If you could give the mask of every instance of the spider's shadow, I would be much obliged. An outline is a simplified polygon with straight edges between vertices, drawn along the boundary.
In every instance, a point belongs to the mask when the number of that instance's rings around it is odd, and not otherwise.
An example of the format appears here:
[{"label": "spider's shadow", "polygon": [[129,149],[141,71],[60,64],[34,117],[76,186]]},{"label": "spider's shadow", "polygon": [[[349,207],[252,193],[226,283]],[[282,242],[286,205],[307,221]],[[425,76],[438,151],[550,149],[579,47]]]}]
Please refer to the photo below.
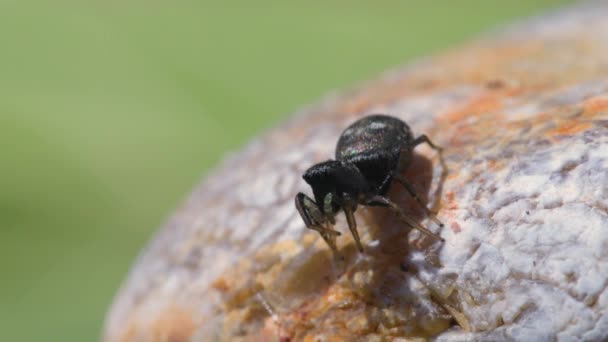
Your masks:
[{"label": "spider's shadow", "polygon": [[[366,208],[363,215],[370,228],[370,234],[373,240],[378,240],[377,247],[368,251],[373,254],[375,250],[402,258],[406,257],[408,252],[408,236],[411,228],[386,208]],[[439,155],[439,163],[434,164],[431,160],[414,152],[409,166],[402,174],[412,185],[425,206],[435,213],[440,204],[444,182],[447,176],[447,168],[440,153]],[[414,198],[397,181],[393,181],[387,196],[400,206],[410,218],[421,224],[425,216],[424,210]],[[424,248],[437,242],[437,240],[419,233],[419,238],[415,240],[417,248]],[[441,168],[441,173],[432,195],[429,196],[433,179],[434,167]],[[436,232],[440,232],[439,228],[431,221],[427,220],[423,225]],[[430,198],[434,199],[432,203],[428,203]]]},{"label": "spider's shadow", "polygon": [[[357,251],[352,244],[345,246],[347,268],[345,276],[354,281],[352,277],[357,271],[366,270],[372,270],[372,278],[365,284],[367,288],[366,295],[374,298],[365,298],[364,301],[387,307],[403,301],[416,301],[417,296],[407,285],[407,278],[417,275],[416,266],[407,262],[411,249],[422,250],[427,257],[425,261],[438,267],[438,249],[440,242],[432,238],[422,234],[410,244],[408,237],[412,228],[407,225],[388,209],[379,207],[369,207],[364,210],[360,210],[360,216],[366,221],[372,239],[378,242],[366,247],[364,258],[362,262],[357,262]],[[432,211],[440,205],[440,200],[443,190],[443,184],[447,176],[447,169],[441,155],[438,163],[434,163],[422,155],[414,153],[410,165],[402,174],[413,186],[424,204],[428,206]],[[425,218],[425,214],[418,202],[396,181],[392,184],[387,196],[401,207],[407,215],[419,223]],[[441,173],[435,189],[430,197],[434,167],[441,167]],[[440,230],[431,220],[426,220],[424,225],[436,232]],[[433,202],[429,207],[428,198],[433,198]]]},{"label": "spider's shadow", "polygon": [[[367,232],[375,242],[369,245],[364,245],[365,251],[363,255],[359,253],[350,234],[343,234],[340,238],[350,241],[341,245],[340,252],[344,258],[341,262],[331,261],[329,250],[317,251],[312,249],[304,252],[301,257],[292,259],[293,266],[298,272],[289,272],[281,283],[290,284],[290,296],[299,298],[291,302],[291,310],[295,310],[312,297],[317,297],[338,280],[345,286],[350,286],[365,308],[375,307],[379,309],[394,307],[423,307],[417,292],[409,287],[408,278],[416,276],[415,266],[408,264],[410,248],[432,250],[439,242],[421,233],[412,245],[408,242],[408,236],[412,228],[399,219],[397,215],[386,208],[378,207],[360,207],[356,214],[358,219],[362,219],[361,229],[371,229]],[[413,153],[409,166],[402,174],[412,185],[424,204],[432,210],[440,205],[440,200],[447,171],[444,161],[439,156],[439,163],[435,163],[420,154]],[[426,215],[418,203],[398,182],[394,180],[387,196],[401,207],[408,216],[420,223]],[[379,320],[377,315],[386,315],[384,310],[365,310],[363,315],[376,315],[368,317],[370,322]],[[433,185],[434,168],[441,168],[441,174],[436,185]],[[437,226],[427,219],[424,224],[435,232],[439,231]],[[371,274],[371,277],[361,283],[357,275]],[[390,321],[391,317],[380,317],[380,321]],[[433,203],[429,207],[428,198],[433,198]],[[432,185],[435,189],[430,197],[429,195]],[[334,267],[327,267],[327,263],[332,263]]]}]

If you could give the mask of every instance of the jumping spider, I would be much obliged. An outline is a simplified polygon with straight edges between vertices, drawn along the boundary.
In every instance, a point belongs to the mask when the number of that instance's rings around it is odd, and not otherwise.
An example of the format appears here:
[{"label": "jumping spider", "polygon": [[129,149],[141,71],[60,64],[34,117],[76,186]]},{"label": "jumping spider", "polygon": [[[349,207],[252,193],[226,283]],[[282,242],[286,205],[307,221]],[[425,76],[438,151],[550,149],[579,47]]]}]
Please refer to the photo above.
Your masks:
[{"label": "jumping spider", "polygon": [[440,236],[432,232],[405,214],[399,206],[386,197],[389,187],[395,178],[415,199],[433,221],[443,228],[443,224],[437,218],[423,203],[412,186],[401,174],[410,163],[414,147],[424,142],[440,153],[442,149],[435,145],[424,135],[414,138],[408,125],[397,118],[385,115],[371,115],[354,122],[342,133],[336,147],[335,160],[329,160],[310,167],[303,175],[303,179],[312,187],[314,200],[300,192],[295,196],[295,205],[307,228],[317,230],[332,250],[337,256],[336,237],[341,234],[332,228],[335,223],[335,217],[340,209],[344,210],[348,225],[360,252],[363,252],[354,215],[358,205],[386,207],[397,213],[401,220],[425,234],[444,241]]}]

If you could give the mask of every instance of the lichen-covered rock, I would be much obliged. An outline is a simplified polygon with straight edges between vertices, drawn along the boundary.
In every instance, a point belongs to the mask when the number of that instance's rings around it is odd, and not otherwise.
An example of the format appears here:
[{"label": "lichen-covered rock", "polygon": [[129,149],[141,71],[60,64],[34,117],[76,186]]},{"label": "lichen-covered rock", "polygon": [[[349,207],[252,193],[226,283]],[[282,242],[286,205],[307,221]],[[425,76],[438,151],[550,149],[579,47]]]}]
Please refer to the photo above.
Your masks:
[{"label": "lichen-covered rock", "polygon": [[[267,340],[385,340],[390,337],[412,340],[433,337],[440,341],[480,339],[497,340],[608,340],[608,19],[608,2],[579,5],[517,26],[459,49],[387,74],[383,78],[299,113],[296,117],[255,141],[227,161],[203,182],[160,232],[138,260],[110,310],[105,331],[106,341]],[[421,146],[405,176],[423,193],[446,227],[438,232],[447,240],[442,244],[410,230],[383,208],[361,208],[356,213],[366,252],[359,255],[348,233],[337,239],[346,261],[337,263],[317,233],[305,228],[292,203],[297,191],[309,191],[299,176],[308,166],[331,157],[341,129],[367,113],[390,113],[407,121],[417,135],[425,133],[445,149],[442,162],[433,150]],[[394,187],[389,194],[428,227],[436,227],[428,221],[407,194]],[[345,221],[341,217],[335,228],[347,232]]]}]

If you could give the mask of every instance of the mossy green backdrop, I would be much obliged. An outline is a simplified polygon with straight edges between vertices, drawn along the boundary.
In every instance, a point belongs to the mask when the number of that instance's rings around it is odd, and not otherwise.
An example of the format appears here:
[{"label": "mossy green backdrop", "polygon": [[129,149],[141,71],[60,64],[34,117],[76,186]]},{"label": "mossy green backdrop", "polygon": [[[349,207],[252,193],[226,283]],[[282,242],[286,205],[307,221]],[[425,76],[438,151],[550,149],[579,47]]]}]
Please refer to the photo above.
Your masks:
[{"label": "mossy green backdrop", "polygon": [[529,1],[324,1],[301,2],[297,5],[279,1],[198,2],[192,1],[31,1],[1,0],[0,13],[0,341],[98,341],[107,308],[134,258],[159,226],[199,180],[228,151],[234,150],[302,105],[315,101],[326,92],[372,77],[387,68],[455,44],[515,18],[528,16],[566,2],[557,0]]}]

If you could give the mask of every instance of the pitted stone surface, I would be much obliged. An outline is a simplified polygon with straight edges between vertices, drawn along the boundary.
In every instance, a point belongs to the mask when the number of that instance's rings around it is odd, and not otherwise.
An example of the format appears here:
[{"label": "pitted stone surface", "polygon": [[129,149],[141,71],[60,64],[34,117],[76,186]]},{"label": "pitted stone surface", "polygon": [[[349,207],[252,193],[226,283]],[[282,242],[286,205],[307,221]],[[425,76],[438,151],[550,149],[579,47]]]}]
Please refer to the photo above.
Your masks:
[{"label": "pitted stone surface", "polygon": [[[143,252],[120,291],[106,320],[106,341],[175,340],[265,340],[277,337],[311,341],[323,336],[326,340],[436,337],[440,341],[478,339],[499,340],[608,340],[608,45],[608,4],[601,2],[580,4],[490,35],[467,46],[384,75],[380,79],[306,109],[228,159],[198,187]],[[445,149],[442,165],[436,152],[421,146],[406,175],[446,225],[442,231],[422,217],[410,197],[395,187],[389,193],[415,217],[447,239],[442,245],[409,230],[382,208],[357,210],[365,252],[359,256],[348,233],[337,239],[347,260],[337,265],[316,232],[306,230],[292,203],[297,191],[309,192],[300,176],[312,164],[332,157],[339,133],[353,121],[369,113],[389,113],[405,120],[416,135],[424,133]],[[336,228],[346,234],[345,218],[339,217]]]}]

